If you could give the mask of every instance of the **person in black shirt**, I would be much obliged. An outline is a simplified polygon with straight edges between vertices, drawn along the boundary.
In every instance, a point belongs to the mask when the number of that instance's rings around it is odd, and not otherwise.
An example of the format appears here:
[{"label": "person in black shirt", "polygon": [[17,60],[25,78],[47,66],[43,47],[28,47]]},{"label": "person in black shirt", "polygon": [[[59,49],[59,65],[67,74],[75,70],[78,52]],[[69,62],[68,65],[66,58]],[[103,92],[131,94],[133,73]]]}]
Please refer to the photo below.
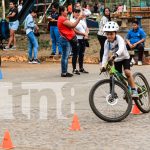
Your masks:
[{"label": "person in black shirt", "polygon": [[18,15],[18,11],[16,7],[16,4],[14,2],[10,2],[9,4],[10,8],[9,12],[7,16],[7,17],[9,20],[9,26],[10,32],[10,36],[8,44],[5,48],[4,50],[9,50],[10,49],[10,45],[13,44],[13,47],[11,49],[15,50],[16,48],[16,43],[15,32],[18,28],[19,24],[19,21],[17,19]]},{"label": "person in black shirt", "polygon": [[50,34],[52,42],[52,51],[51,55],[56,55],[56,49],[58,45],[59,56],[60,55],[62,54],[62,49],[59,42],[60,34],[57,26],[57,22],[59,15],[59,13],[57,11],[57,6],[58,5],[54,4],[52,6],[52,11],[49,17],[50,29]]}]

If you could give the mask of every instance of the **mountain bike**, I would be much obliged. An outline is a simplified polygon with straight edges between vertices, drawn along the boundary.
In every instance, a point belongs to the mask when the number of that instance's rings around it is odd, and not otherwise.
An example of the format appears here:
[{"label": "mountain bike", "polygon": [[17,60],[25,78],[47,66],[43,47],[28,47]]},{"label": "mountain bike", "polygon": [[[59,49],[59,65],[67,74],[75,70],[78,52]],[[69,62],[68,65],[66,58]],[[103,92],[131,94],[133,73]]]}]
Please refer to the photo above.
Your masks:
[{"label": "mountain bike", "polygon": [[139,98],[132,98],[131,93],[132,93],[131,88],[128,84],[127,79],[124,75],[118,72],[109,60],[106,66],[106,72],[109,76],[111,78],[107,79],[104,79],[99,81],[94,85],[90,91],[89,98],[89,100],[90,106],[93,112],[101,119],[108,122],[117,122],[121,121],[127,117],[130,113],[132,108],[133,101],[136,104],[140,111],[144,113],[148,113],[150,110],[150,87],[147,80],[146,79],[142,73],[138,72],[134,73],[133,76],[136,86],[138,92]]}]

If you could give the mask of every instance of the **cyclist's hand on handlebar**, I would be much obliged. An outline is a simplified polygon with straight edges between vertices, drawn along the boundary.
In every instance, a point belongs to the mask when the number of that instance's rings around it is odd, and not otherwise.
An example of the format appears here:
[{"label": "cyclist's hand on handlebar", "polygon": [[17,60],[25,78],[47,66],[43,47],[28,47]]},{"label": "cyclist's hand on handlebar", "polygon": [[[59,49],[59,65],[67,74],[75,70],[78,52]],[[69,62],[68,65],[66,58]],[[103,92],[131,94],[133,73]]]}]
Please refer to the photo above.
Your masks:
[{"label": "cyclist's hand on handlebar", "polygon": [[113,66],[113,62],[114,60],[113,59],[109,59],[108,62],[109,65],[112,66]]},{"label": "cyclist's hand on handlebar", "polygon": [[112,66],[113,64],[114,59],[119,55],[115,54],[117,53],[113,54],[110,58],[108,62],[108,64]]},{"label": "cyclist's hand on handlebar", "polygon": [[100,69],[101,73],[104,72],[106,72],[106,68],[104,67],[103,67]]},{"label": "cyclist's hand on handlebar", "polygon": [[112,55],[109,60],[113,61],[118,55],[116,53]]}]

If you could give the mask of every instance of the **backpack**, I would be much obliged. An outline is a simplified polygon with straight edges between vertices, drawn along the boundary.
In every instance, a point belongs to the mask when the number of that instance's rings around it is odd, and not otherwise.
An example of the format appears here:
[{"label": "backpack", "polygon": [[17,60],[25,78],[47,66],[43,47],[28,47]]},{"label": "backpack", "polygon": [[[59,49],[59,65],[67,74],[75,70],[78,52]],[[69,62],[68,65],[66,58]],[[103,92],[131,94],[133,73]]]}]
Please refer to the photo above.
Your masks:
[{"label": "backpack", "polygon": [[5,19],[2,19],[0,22],[0,38],[1,40],[5,39],[5,40],[9,38],[10,37],[9,24]]}]

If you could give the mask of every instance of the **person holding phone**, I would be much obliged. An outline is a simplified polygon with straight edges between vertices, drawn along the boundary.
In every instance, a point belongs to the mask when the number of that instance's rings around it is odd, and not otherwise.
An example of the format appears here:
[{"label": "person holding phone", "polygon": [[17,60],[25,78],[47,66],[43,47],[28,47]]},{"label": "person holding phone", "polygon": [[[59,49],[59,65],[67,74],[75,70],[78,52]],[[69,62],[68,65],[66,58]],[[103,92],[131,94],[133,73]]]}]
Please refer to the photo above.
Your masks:
[{"label": "person holding phone", "polygon": [[71,77],[74,75],[70,73],[68,73],[68,59],[70,52],[70,44],[72,47],[72,49],[76,49],[77,47],[76,35],[74,29],[82,18],[83,18],[83,16],[81,13],[74,23],[72,23],[69,19],[68,21],[67,14],[68,16],[67,8],[63,6],[60,6],[59,9],[59,15],[60,15],[58,19],[58,28],[61,36],[60,39],[60,43],[62,47],[62,51],[61,64],[61,77]]}]

